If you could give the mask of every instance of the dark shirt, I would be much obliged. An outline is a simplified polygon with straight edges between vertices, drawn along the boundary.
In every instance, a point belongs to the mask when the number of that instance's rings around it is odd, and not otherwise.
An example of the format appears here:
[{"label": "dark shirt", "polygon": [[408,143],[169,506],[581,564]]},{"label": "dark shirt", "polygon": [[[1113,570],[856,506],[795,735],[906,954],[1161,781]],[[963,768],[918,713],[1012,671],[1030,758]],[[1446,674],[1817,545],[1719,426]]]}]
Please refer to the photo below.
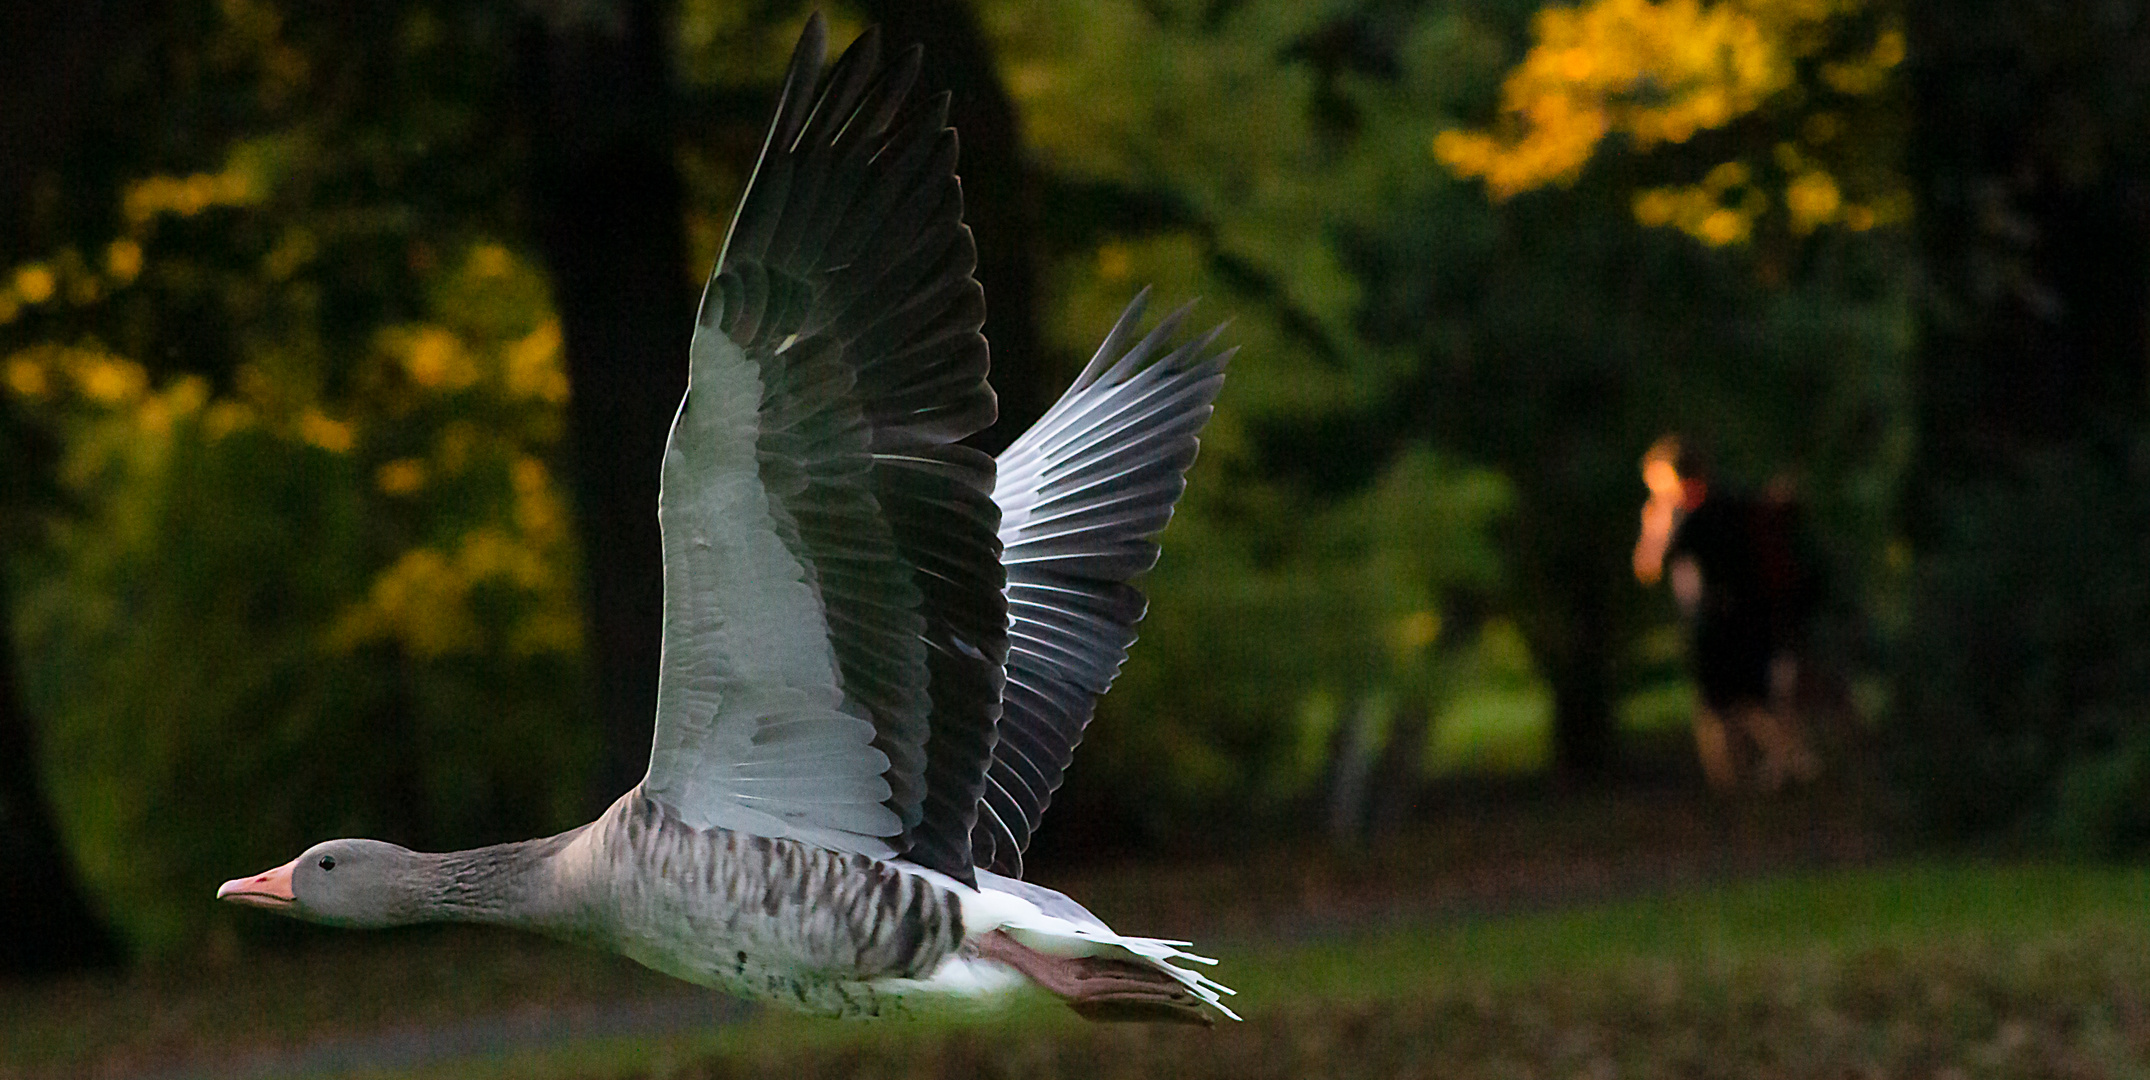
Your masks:
[{"label": "dark shirt", "polygon": [[1745,703],[1768,702],[1770,659],[1797,646],[1808,605],[1806,575],[1797,552],[1796,506],[1785,500],[1756,499],[1728,492],[1712,492],[1680,522],[1667,549],[1668,561],[1691,557],[1700,571],[1702,590],[1690,627],[1691,659],[1704,700],[1717,712]]}]

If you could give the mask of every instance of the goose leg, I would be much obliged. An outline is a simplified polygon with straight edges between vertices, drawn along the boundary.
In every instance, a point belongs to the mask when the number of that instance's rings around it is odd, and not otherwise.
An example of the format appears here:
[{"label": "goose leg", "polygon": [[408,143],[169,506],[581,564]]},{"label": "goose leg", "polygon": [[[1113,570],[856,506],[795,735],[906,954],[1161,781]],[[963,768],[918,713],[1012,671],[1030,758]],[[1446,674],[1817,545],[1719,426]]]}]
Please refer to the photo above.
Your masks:
[{"label": "goose leg", "polygon": [[1124,1021],[1168,1022],[1213,1026],[1214,1020],[1199,999],[1170,977],[1138,962],[1101,957],[1059,957],[1028,948],[997,929],[978,940],[978,956],[1011,966],[1034,983],[1066,1001],[1073,1010],[1089,1020],[1101,1022]]}]

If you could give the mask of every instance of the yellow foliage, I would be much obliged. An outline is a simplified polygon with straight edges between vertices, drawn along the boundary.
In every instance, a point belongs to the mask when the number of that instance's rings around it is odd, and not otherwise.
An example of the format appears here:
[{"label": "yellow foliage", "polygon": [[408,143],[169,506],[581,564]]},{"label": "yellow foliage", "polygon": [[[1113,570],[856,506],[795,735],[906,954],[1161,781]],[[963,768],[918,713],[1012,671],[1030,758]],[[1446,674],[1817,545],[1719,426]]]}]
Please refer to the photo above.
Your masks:
[{"label": "yellow foliage", "polygon": [[106,410],[138,405],[150,391],[147,373],[140,365],[96,348],[44,344],[28,347],[10,355],[0,367],[0,381],[12,395],[25,400],[39,400],[66,389]]},{"label": "yellow foliage", "polygon": [[1751,178],[1751,171],[1743,162],[1733,161],[1718,165],[1705,175],[1702,185],[1705,189],[1715,194],[1720,194],[1747,184]]},{"label": "yellow foliage", "polygon": [[[396,640],[421,660],[482,650],[486,637],[469,599],[481,585],[507,585],[539,600],[538,606],[508,630],[506,645],[516,655],[575,652],[581,645],[581,625],[572,588],[561,571],[564,534],[551,530],[509,530],[486,524],[463,533],[450,553],[431,547],[412,548],[376,577],[365,600],[345,612],[328,636],[330,647],[346,651],[376,640]],[[534,478],[545,490],[530,495],[557,501],[540,469]],[[518,467],[518,486],[530,476]]]},{"label": "yellow foliage", "polygon": [[16,295],[24,303],[34,305],[44,303],[55,294],[57,279],[51,268],[42,263],[30,263],[18,268],[14,275],[13,287]]},{"label": "yellow foliage", "polygon": [[164,213],[182,217],[193,216],[213,207],[247,205],[259,200],[260,192],[250,172],[235,165],[217,173],[198,173],[183,177],[163,175],[145,178],[130,185],[123,198],[123,210],[129,221],[140,227]]},{"label": "yellow foliage", "polygon": [[517,527],[526,535],[551,540],[564,539],[567,520],[567,509],[544,464],[536,458],[525,456],[516,461],[511,474],[516,495],[514,517]]},{"label": "yellow foliage", "polygon": [[409,495],[423,488],[427,480],[427,471],[424,462],[415,458],[402,458],[383,464],[376,472],[376,485],[383,493],[395,496]]},{"label": "yellow foliage", "polygon": [[1769,207],[1769,197],[1752,183],[1750,171],[1743,164],[1734,162],[1716,167],[1700,184],[1642,189],[1633,198],[1631,208],[1637,222],[1651,227],[1673,226],[1714,247],[1744,242],[1750,238],[1756,222]]},{"label": "yellow foliage", "polygon": [[1751,232],[1752,218],[1730,208],[1718,208],[1705,215],[1695,228],[1695,235],[1713,246],[1721,246],[1745,240]]},{"label": "yellow foliage", "polygon": [[409,333],[401,343],[403,366],[413,384],[429,389],[460,390],[477,381],[480,373],[476,363],[453,332],[439,327],[426,326]]},{"label": "yellow foliage", "polygon": [[4,377],[8,390],[17,397],[28,399],[42,398],[48,391],[50,384],[43,366],[29,358],[18,356],[10,358],[5,368]]},{"label": "yellow foliage", "polygon": [[[246,429],[292,447],[308,446],[338,454],[357,454],[368,445],[430,446],[430,453],[364,463],[358,499],[424,499],[430,488],[442,493],[430,502],[404,503],[397,512],[439,522],[444,539],[396,553],[327,629],[324,644],[341,649],[392,640],[419,659],[500,649],[520,657],[571,654],[581,648],[582,626],[573,570],[574,544],[568,502],[542,457],[562,426],[559,415],[569,393],[560,328],[531,272],[504,244],[475,244],[436,301],[438,320],[383,331],[377,356],[404,379],[361,382],[352,396],[323,401],[307,355],[268,350],[249,354],[235,367],[236,392],[221,398],[200,378],[184,377],[157,388],[142,365],[92,345],[35,344],[0,357],[0,393],[36,408],[60,423],[72,443],[64,480],[87,490],[102,482],[119,455],[143,468],[189,431],[211,444]],[[101,266],[70,251],[10,269],[0,266],[0,320],[64,294],[82,303],[139,279],[156,255],[145,228],[160,214],[190,214],[260,198],[267,155],[233,155],[252,165],[186,177],[151,177],[128,187],[123,208],[135,229],[103,246]],[[303,225],[292,225],[262,259],[261,268],[272,280],[299,276],[318,255],[318,236]],[[434,395],[471,392],[453,401],[413,402],[404,382]],[[512,594],[510,605],[474,602],[481,591]]]},{"label": "yellow foliage", "polygon": [[136,412],[135,423],[138,428],[162,437],[170,432],[174,420],[198,414],[210,398],[207,382],[197,376],[185,376],[171,382],[162,392],[146,395]]},{"label": "yellow foliage", "polygon": [[106,268],[109,275],[120,284],[130,283],[138,276],[143,266],[144,254],[140,244],[131,239],[122,238],[114,241],[108,246],[106,254]]},{"label": "yellow foliage", "polygon": [[205,412],[203,422],[205,432],[212,441],[222,439],[238,431],[252,426],[255,421],[254,410],[243,403],[223,398],[210,406]]},{"label": "yellow foliage", "polygon": [[[1799,64],[1827,46],[1830,21],[1865,8],[1871,0],[1593,0],[1574,6],[1548,6],[1533,19],[1534,46],[1503,83],[1499,117],[1491,131],[1449,129],[1434,137],[1433,155],[1458,176],[1482,178],[1495,199],[1576,178],[1607,136],[1624,135],[1637,150],[1686,141],[1699,131],[1723,127],[1795,88]],[[1746,241],[1769,204],[1746,163],[1734,161],[1717,165],[1699,184],[1638,191],[1631,205],[1639,223],[1680,228],[1713,246]],[[1796,234],[1833,222],[1856,228],[1889,219],[1877,210],[1846,201],[1837,177],[1809,163],[1785,163],[1790,177],[1783,201]],[[1903,34],[1893,28],[1879,33],[1872,47],[1852,61],[1821,65],[1822,79],[1839,94],[1862,95],[1881,91],[1905,55]],[[1842,120],[1824,111],[1806,119],[1803,136],[1818,146],[1837,136]]]},{"label": "yellow foliage", "polygon": [[1869,54],[1852,62],[1824,64],[1820,76],[1833,90],[1848,95],[1862,95],[1876,92],[1884,86],[1892,69],[1902,62],[1906,53],[1905,38],[1901,31],[1892,29],[1881,34]]},{"label": "yellow foliage", "polygon": [[148,383],[146,372],[138,364],[105,354],[82,351],[71,351],[68,357],[68,372],[80,393],[98,403],[109,407],[123,405],[139,400],[146,390]]},{"label": "yellow foliage", "polygon": [[1683,142],[1698,131],[1722,126],[1792,85],[1806,28],[1855,5],[1856,0],[1667,0],[1596,0],[1576,7],[1550,7],[1537,14],[1533,26],[1536,44],[1503,84],[1500,129],[1493,133],[1446,131],[1435,139],[1435,155],[1459,175],[1483,177],[1497,198],[1576,177],[1604,136],[1621,132],[1643,149],[1661,142]]},{"label": "yellow foliage", "polygon": [[468,269],[479,277],[505,277],[515,269],[515,259],[507,247],[497,243],[481,243],[473,248],[469,256]]},{"label": "yellow foliage", "polygon": [[329,634],[331,647],[348,650],[377,639],[399,640],[416,658],[425,659],[474,649],[483,638],[467,602],[471,581],[449,558],[433,548],[418,547],[405,552],[397,561],[375,578],[364,602],[347,612]]},{"label": "yellow foliage", "polygon": [[319,244],[312,231],[302,226],[293,226],[285,231],[274,248],[264,257],[263,267],[272,280],[284,280],[289,278],[318,254]]},{"label": "yellow foliage", "polygon": [[301,414],[298,421],[298,432],[306,442],[328,452],[339,454],[349,452],[355,444],[356,439],[353,426],[349,423],[332,419],[317,410],[309,409]]},{"label": "yellow foliage", "polygon": [[535,330],[510,345],[505,358],[505,378],[510,395],[556,405],[567,402],[570,387],[563,360],[561,331],[558,319],[548,319]]},{"label": "yellow foliage", "polygon": [[1127,279],[1131,271],[1132,258],[1128,247],[1124,243],[1108,242],[1101,245],[1097,251],[1098,273],[1100,277],[1109,282],[1115,282]]},{"label": "yellow foliage", "polygon": [[1787,187],[1785,197],[1794,232],[1802,234],[1835,219],[1844,203],[1834,178],[1825,172],[1814,171],[1800,174]]},{"label": "yellow foliage", "polygon": [[1393,624],[1390,643],[1395,660],[1400,663],[1409,663],[1438,638],[1442,624],[1439,614],[1432,609],[1423,609],[1405,615]]},{"label": "yellow foliage", "polygon": [[535,656],[551,654],[572,655],[581,649],[583,624],[577,613],[567,609],[538,612],[522,620],[512,631],[508,644],[511,652],[521,656]]}]

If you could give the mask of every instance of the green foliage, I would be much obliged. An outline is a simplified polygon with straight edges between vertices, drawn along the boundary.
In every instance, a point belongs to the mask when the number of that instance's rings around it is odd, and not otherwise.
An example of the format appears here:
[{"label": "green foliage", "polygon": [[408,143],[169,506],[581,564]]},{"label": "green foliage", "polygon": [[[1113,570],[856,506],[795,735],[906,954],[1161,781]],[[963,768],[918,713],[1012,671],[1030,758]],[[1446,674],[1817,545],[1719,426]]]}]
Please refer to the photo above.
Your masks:
[{"label": "green foliage", "polygon": [[[1481,518],[1480,540],[1502,557],[1490,604],[1522,628],[1536,663],[1574,710],[1609,726],[1619,697],[1650,689],[1661,672],[1630,660],[1639,642],[1670,624],[1670,606],[1628,584],[1624,556],[1634,537],[1639,452],[1667,429],[1714,448],[1727,479],[1755,485],[1779,473],[1798,477],[1848,590],[1878,576],[1904,445],[1903,357],[1909,334],[1898,237],[1881,233],[1823,236],[1763,253],[1718,251],[1637,225],[1628,210],[1630,176],[1604,176],[1495,207],[1433,162],[1434,136],[1493,108],[1506,62],[1525,39],[1527,4],[1332,4],[1202,7],[1168,5],[1010,6],[998,20],[1004,67],[1044,167],[1076,194],[1107,188],[1117,199],[1059,205],[1055,340],[1075,354],[1136,282],[1225,297],[1244,345],[1184,512],[1243,536],[1248,554],[1272,573],[1320,579],[1313,554],[1277,522],[1314,520],[1323,505],[1374,485],[1413,446],[1504,475],[1512,494],[1506,513]],[[1351,623],[1304,607],[1295,637],[1304,652]],[[1434,593],[1488,588],[1465,577],[1435,583]],[[1267,674],[1232,668],[1228,677],[1258,684]],[[1246,572],[1221,561],[1210,582]]]},{"label": "green foliage", "polygon": [[176,6],[137,30],[101,92],[109,118],[66,168],[64,195],[34,208],[58,247],[12,269],[0,308],[0,396],[66,445],[57,472],[67,511],[48,520],[48,543],[13,561],[24,674],[43,728],[49,793],[93,888],[147,956],[202,948],[205,929],[232,916],[206,900],[217,880],[263,866],[325,836],[370,832],[417,846],[458,846],[541,833],[578,820],[596,737],[583,717],[577,559],[555,475],[567,385],[546,283],[506,243],[512,158],[498,132],[508,40],[497,16],[407,4],[347,13],[235,2]]},{"label": "green foliage", "polygon": [[2057,451],[2027,463],[2012,475],[1986,478],[1951,489],[1939,515],[1942,530],[1916,562],[1906,620],[1898,630],[1896,722],[1891,726],[1893,772],[1922,824],[1951,837],[2010,831],[2053,837],[2086,854],[2140,851],[2150,845],[2150,680],[2150,581],[2142,572],[2150,553],[2150,499],[2138,456],[2119,461],[2087,451]]},{"label": "green foliage", "polygon": [[[593,735],[581,718],[576,599],[563,509],[516,433],[542,447],[557,418],[523,429],[510,422],[514,379],[475,372],[460,393],[489,399],[426,410],[406,376],[410,355],[385,351],[388,404],[357,429],[308,413],[283,430],[259,407],[209,398],[198,379],[102,401],[80,393],[44,403],[69,436],[62,474],[80,514],[56,521],[45,553],[26,566],[17,619],[34,706],[44,721],[49,787],[90,882],[148,953],[186,948],[222,910],[203,902],[218,873],[228,877],[329,835],[381,833],[421,846],[471,844],[565,827],[579,814]],[[443,317],[477,345],[525,329],[546,310],[525,269],[523,289],[501,272],[475,297],[463,271],[439,283]],[[438,478],[421,489],[383,491],[371,462],[413,444],[434,450],[422,468]],[[142,386],[142,374],[119,360],[91,357],[74,365],[76,383]],[[554,350],[525,361],[538,387],[564,388]],[[436,575],[403,573],[433,551]],[[538,408],[556,413],[560,394],[538,391]],[[510,357],[528,335],[490,346]],[[506,253],[482,248],[475,261],[500,262]]]},{"label": "green foliage", "polygon": [[[1800,471],[1823,530],[1863,581],[1877,577],[1903,444],[1904,273],[1885,233],[1833,234],[1760,259],[1637,225],[1617,177],[1492,205],[1433,159],[1437,133],[1490,115],[1534,4],[1502,2],[980,0],[1043,192],[1046,356],[1013,359],[1069,378],[1142,283],[1167,300],[1205,295],[1196,323],[1229,317],[1239,354],[1150,588],[1153,612],[1072,776],[1074,812],[1110,804],[1150,835],[1191,835],[1194,822],[1289,822],[1333,773],[1347,723],[1393,737],[1414,710],[1436,718],[1426,748],[1400,747],[1412,768],[1542,763],[1551,687],[1569,695],[1576,669],[1601,669],[1604,713],[1637,689],[1663,714],[1662,658],[1635,659],[1671,623],[1667,606],[1626,583],[1641,448],[1669,428],[1708,442],[1737,479]],[[547,288],[531,264],[504,89],[515,75],[510,21],[482,6],[391,4],[349,10],[239,1],[178,5],[112,77],[109,128],[40,218],[55,246],[6,269],[0,325],[2,485],[13,488],[19,432],[59,431],[67,449],[57,478],[73,506],[42,551],[14,561],[26,670],[47,728],[52,788],[98,890],[151,952],[188,947],[215,913],[205,888],[328,833],[373,832],[438,846],[540,832],[573,821],[595,746],[582,695],[579,588],[560,484],[563,372]],[[695,107],[680,158],[696,200],[686,225],[699,261],[714,255],[804,4],[686,0],[673,25],[682,98]],[[2074,782],[2085,821],[2124,801],[2125,781],[2094,770]]]},{"label": "green foliage", "polygon": [[1334,507],[1300,506],[1288,514],[1290,536],[1270,538],[1292,546],[1266,555],[1252,550],[1246,530],[1222,530],[1196,510],[1182,514],[1167,534],[1162,565],[1146,582],[1152,609],[1121,679],[1104,699],[1081,757],[1079,781],[1085,788],[1142,792],[1142,821],[1156,835],[1183,835],[1195,819],[1246,826],[1298,807],[1327,774],[1336,713],[1373,694],[1436,705],[1444,692],[1434,648],[1450,589],[1490,588],[1500,571],[1487,531],[1509,502],[1507,486],[1496,474],[1454,466],[1422,450],[1402,457],[1375,487]]},{"label": "green foliage", "polygon": [[[1531,775],[1545,772],[1552,760],[1550,722],[1553,702],[1548,688],[1536,672],[1526,640],[1512,621],[1501,618],[1485,624],[1477,640],[1442,666],[1444,707],[1436,716],[1423,767],[1434,775]],[[1680,705],[1684,724],[1687,702]]]},{"label": "green foliage", "polygon": [[1515,497],[1505,478],[1441,451],[1423,433],[1361,423],[1367,411],[1384,411],[1416,358],[1369,341],[1358,322],[1368,280],[1348,268],[1343,236],[1390,226],[1389,197],[1416,186],[1459,62],[1486,67],[1481,33],[1465,18],[1431,9],[1390,18],[1395,70],[1366,74],[1335,66],[1319,43],[1363,14],[1355,4],[1258,3],[1219,8],[1116,2],[980,5],[1047,189],[1067,194],[1051,207],[1046,331],[1068,376],[1135,290],[1148,283],[1161,298],[1206,297],[1194,319],[1231,318],[1225,341],[1240,348],[1158,568],[1146,581],[1152,609],[1122,677],[1103,701],[1063,800],[1074,815],[1111,814],[1153,836],[1188,836],[1195,822],[1250,824],[1302,807],[1333,770],[1339,717],[1442,705],[1460,668],[1445,633],[1474,639],[1476,614],[1507,580],[1492,531]]},{"label": "green foliage", "polygon": [[2109,857],[2137,853],[2150,846],[2150,725],[2138,724],[2118,737],[2115,744],[2079,756],[2066,767],[2056,786],[2053,825],[2054,838],[2063,850],[2096,857]]}]

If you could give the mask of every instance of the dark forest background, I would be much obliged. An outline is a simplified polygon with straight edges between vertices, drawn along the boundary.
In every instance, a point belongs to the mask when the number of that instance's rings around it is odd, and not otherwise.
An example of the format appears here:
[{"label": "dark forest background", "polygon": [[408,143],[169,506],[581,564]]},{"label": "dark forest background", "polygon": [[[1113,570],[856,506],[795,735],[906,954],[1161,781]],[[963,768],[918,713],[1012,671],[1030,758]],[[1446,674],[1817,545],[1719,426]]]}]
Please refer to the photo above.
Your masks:
[{"label": "dark forest background", "polygon": [[[1152,612],[1039,843],[1064,858],[1236,843],[1259,832],[1325,831],[1345,842],[1462,777],[1520,776],[1566,791],[1693,774],[1677,612],[1630,574],[1645,448],[1668,431],[1705,450],[1724,486],[1795,485],[1827,589],[1812,648],[1841,691],[1823,740],[1832,784],[1909,838],[2011,842],[2104,856],[2150,845],[2150,5],[1852,0],[1538,4],[1521,0],[863,0],[829,6],[839,42],[877,22],[889,41],[926,43],[925,83],[951,91],[1002,407],[995,448],[1044,410],[1142,284],[1220,321],[1241,350],[1150,587]],[[647,751],[657,646],[656,460],[682,385],[692,300],[721,240],[807,4],[762,0],[306,3],[295,0],[85,0],[13,10],[0,29],[0,917],[0,972],[26,973],[229,947],[243,924],[207,900],[216,883],[331,835],[372,834],[424,849],[474,845],[573,826],[637,779]]]}]

